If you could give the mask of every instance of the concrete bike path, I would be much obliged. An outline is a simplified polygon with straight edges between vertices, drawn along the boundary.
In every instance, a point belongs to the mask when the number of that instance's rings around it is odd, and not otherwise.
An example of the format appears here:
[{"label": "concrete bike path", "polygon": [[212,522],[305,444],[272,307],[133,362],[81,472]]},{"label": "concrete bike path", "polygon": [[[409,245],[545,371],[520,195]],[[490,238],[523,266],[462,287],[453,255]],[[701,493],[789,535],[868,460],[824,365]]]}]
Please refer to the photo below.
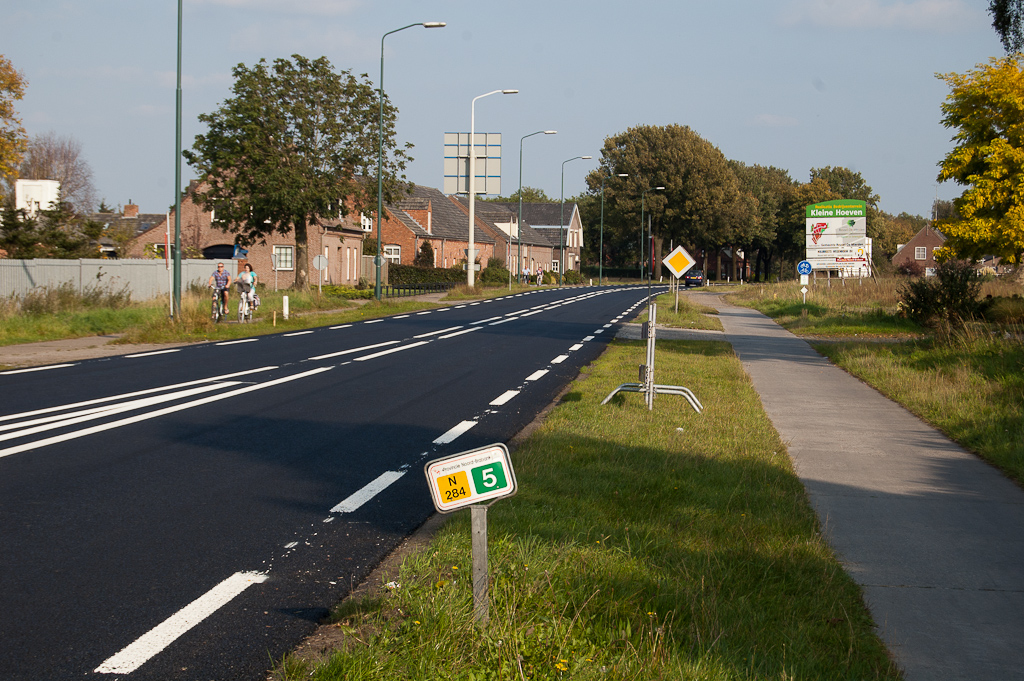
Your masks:
[{"label": "concrete bike path", "polygon": [[717,295],[696,294],[702,303],[718,309],[725,332],[783,440],[820,520],[821,527],[846,569],[861,586],[881,636],[910,681],[1024,679],[1024,492],[994,469],[897,404],[821,357],[806,343],[757,311],[730,305]]}]

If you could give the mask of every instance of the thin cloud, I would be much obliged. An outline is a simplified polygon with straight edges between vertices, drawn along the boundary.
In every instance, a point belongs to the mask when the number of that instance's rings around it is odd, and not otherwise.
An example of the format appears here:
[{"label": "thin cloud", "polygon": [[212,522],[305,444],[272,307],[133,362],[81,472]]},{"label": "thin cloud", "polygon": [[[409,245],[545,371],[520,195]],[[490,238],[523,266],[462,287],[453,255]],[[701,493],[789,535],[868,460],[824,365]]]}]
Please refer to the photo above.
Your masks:
[{"label": "thin cloud", "polygon": [[892,2],[884,0],[795,0],[781,16],[782,24],[789,26],[806,26],[844,29],[908,30],[926,32],[953,32],[971,26],[988,24],[984,14],[963,0],[916,0]]},{"label": "thin cloud", "polygon": [[360,0],[291,0],[291,2],[282,2],[278,0],[190,0],[191,5],[209,5],[249,11],[265,11],[293,15],[337,16],[350,14],[361,5]]},{"label": "thin cloud", "polygon": [[752,127],[769,128],[774,128],[795,127],[799,125],[799,120],[793,117],[764,113],[756,116],[749,122]]}]

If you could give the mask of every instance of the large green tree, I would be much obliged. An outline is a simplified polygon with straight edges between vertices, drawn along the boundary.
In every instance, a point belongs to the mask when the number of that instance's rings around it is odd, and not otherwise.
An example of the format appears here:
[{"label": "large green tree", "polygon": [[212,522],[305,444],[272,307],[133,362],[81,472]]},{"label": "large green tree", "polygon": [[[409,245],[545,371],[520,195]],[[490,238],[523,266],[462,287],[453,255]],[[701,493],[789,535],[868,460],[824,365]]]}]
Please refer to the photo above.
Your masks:
[{"label": "large green tree", "polygon": [[955,146],[940,163],[939,181],[951,180],[968,188],[953,202],[958,216],[937,221],[937,225],[948,237],[945,247],[950,255],[965,258],[974,258],[989,254],[1001,256],[1011,263],[1020,263],[1024,257],[1024,75],[1021,55],[989,60],[964,74],[950,73],[938,75],[952,88],[942,107],[944,126],[957,130],[953,137]]},{"label": "large green tree", "polygon": [[10,184],[14,180],[26,146],[26,134],[16,113],[14,102],[22,100],[27,82],[23,75],[15,69],[10,60],[0,54],[0,179]]},{"label": "large green tree", "polygon": [[993,19],[992,25],[999,36],[1003,46],[1008,54],[1018,53],[1024,50],[1024,0],[990,0],[989,11]]},{"label": "large green tree", "polygon": [[[296,288],[308,285],[307,229],[328,220],[376,205],[379,98],[365,74],[358,78],[347,71],[336,72],[326,57],[313,60],[294,54],[291,59],[261,60],[251,68],[241,64],[235,67],[232,94],[216,112],[199,116],[209,128],[184,155],[204,181],[194,196],[205,210],[215,210],[218,221],[232,231],[241,245],[265,241],[270,234],[294,232],[296,243]],[[400,148],[395,141],[396,109],[384,98],[384,155],[383,185],[386,200],[394,200],[403,188],[408,145]]]},{"label": "large green tree", "polygon": [[742,243],[746,252],[756,252],[754,271],[754,280],[766,278],[771,269],[772,260],[779,251],[778,245],[780,226],[783,220],[782,213],[787,199],[792,193],[797,184],[789,175],[788,171],[771,166],[747,165],[738,161],[729,161],[740,183],[742,191],[748,196],[754,211],[754,217]]},{"label": "large green tree", "polygon": [[[600,167],[586,176],[591,193],[599,193],[602,179],[610,175],[614,178],[605,183],[606,240],[610,224],[620,238],[611,240],[624,246],[631,240],[640,245],[642,194],[646,190],[643,206],[644,219],[651,215],[651,228],[655,237],[655,262],[661,262],[661,245],[666,240],[694,247],[722,246],[742,242],[741,232],[751,224],[749,207],[740,191],[739,182],[721,151],[688,127],[673,124],[665,126],[637,126],[605,140]],[[616,176],[621,173],[629,174],[624,179]],[[664,186],[665,190],[653,190],[658,186]]]}]

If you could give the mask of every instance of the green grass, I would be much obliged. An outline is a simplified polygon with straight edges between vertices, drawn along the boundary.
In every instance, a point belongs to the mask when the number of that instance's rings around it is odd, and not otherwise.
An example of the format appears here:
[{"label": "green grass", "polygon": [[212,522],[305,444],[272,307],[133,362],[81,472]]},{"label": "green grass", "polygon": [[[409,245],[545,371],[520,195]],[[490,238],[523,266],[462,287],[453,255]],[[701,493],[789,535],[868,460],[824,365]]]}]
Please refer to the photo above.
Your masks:
[{"label": "green grass", "polygon": [[1019,334],[1014,337],[974,334],[902,343],[897,345],[864,343],[813,344],[816,349],[836,364],[863,380],[941,430],[952,439],[997,466],[1020,484],[1024,484],[1024,349]]},{"label": "green grass", "polygon": [[[675,328],[722,331],[723,327],[717,316],[717,309],[692,302],[690,298],[681,292],[678,305],[678,313],[675,312],[676,302],[675,293],[668,293],[657,296],[655,301],[658,307],[657,312],[657,325]],[[647,306],[636,320],[641,323],[647,321],[648,317]]]},{"label": "green grass", "polygon": [[286,679],[460,679],[898,679],[899,675],[876,636],[857,587],[843,571],[821,536],[803,489],[743,370],[727,343],[659,342],[659,381],[688,385],[707,406],[699,416],[680,398],[660,395],[650,413],[639,394],[622,394],[603,407],[598,404],[617,384],[632,377],[645,352],[642,342],[617,342],[575,382],[546,420],[512,455],[520,492],[489,509],[491,622],[485,630],[473,626],[468,510],[456,513],[427,549],[405,560],[398,573],[384,576],[400,586],[379,589],[362,600],[344,603],[333,618],[346,635],[340,649],[320,664],[289,657],[274,674]]}]

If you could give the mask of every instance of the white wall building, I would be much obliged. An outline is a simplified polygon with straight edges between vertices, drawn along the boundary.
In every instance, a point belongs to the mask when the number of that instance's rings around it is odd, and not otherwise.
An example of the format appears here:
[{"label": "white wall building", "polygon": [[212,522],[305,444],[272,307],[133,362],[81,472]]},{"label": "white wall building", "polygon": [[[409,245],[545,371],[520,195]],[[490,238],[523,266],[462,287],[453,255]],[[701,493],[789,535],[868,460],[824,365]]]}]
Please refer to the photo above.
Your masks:
[{"label": "white wall building", "polygon": [[15,208],[19,210],[26,210],[30,216],[34,216],[41,210],[48,210],[54,207],[59,198],[60,182],[55,180],[32,180],[18,179],[15,183]]}]

